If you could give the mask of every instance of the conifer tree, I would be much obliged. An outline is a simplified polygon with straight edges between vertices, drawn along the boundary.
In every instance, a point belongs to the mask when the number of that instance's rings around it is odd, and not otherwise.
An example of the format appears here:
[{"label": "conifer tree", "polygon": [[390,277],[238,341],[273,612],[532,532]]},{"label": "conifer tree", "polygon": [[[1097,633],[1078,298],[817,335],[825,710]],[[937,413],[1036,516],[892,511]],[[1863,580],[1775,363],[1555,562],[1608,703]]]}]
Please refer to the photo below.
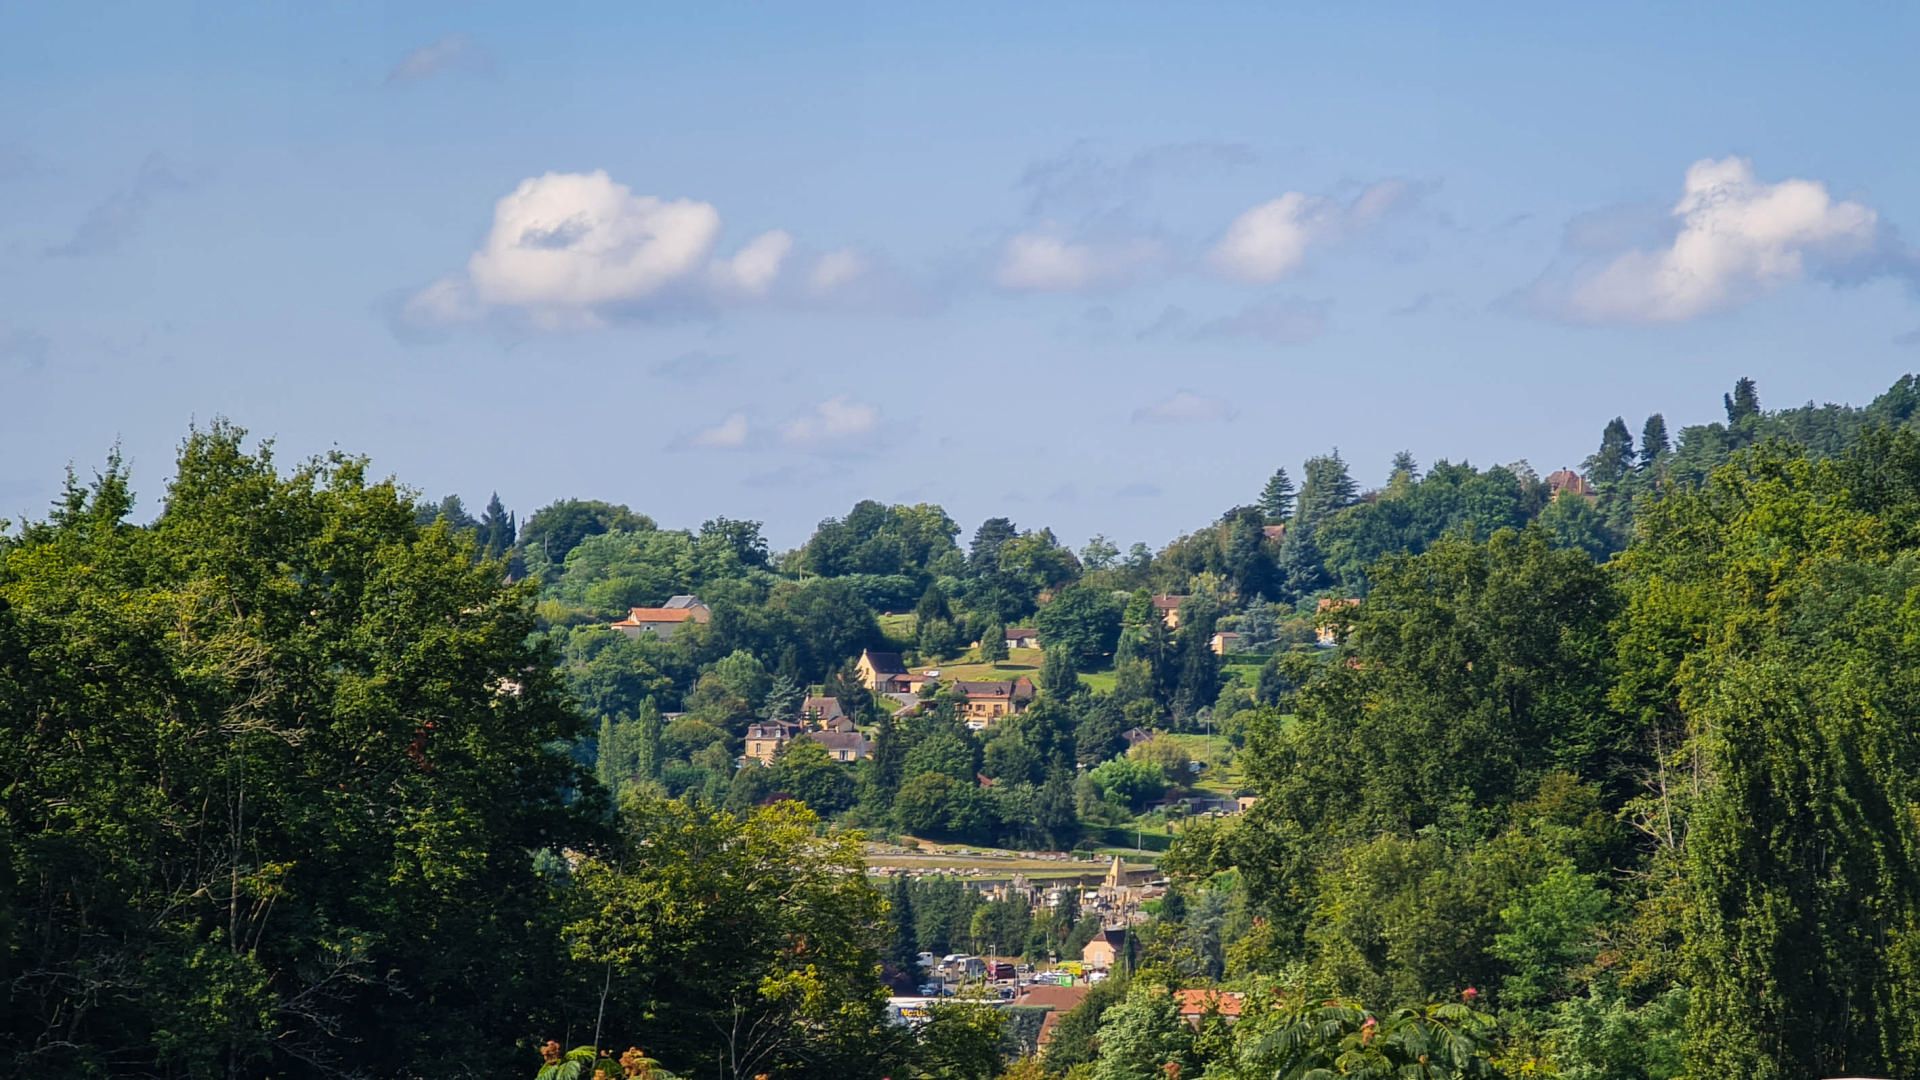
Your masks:
[{"label": "conifer tree", "polygon": [[1295,488],[1285,469],[1279,467],[1266,484],[1258,501],[1258,506],[1268,522],[1277,523],[1285,521],[1292,513],[1295,496]]}]

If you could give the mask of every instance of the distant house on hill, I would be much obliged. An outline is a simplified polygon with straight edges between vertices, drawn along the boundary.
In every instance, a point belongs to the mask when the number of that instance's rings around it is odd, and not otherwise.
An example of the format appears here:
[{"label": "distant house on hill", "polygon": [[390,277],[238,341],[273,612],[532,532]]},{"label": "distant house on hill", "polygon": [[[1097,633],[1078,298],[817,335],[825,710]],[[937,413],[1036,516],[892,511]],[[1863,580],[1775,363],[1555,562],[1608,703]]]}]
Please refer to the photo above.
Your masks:
[{"label": "distant house on hill", "polygon": [[1129,956],[1132,939],[1126,928],[1121,927],[1104,928],[1083,947],[1082,962],[1086,967],[1095,970],[1110,970]]},{"label": "distant house on hill", "polygon": [[977,730],[990,726],[1000,718],[1023,711],[1037,697],[1034,685],[1025,675],[1014,680],[990,682],[955,680],[954,689],[963,699],[962,714],[969,727]]},{"label": "distant house on hill", "polygon": [[1240,633],[1232,631],[1224,631],[1213,634],[1210,640],[1210,648],[1217,655],[1226,655],[1227,653],[1240,651],[1242,637]]},{"label": "distant house on hill", "polygon": [[1039,634],[1037,629],[1032,627],[1010,627],[1005,630],[1005,646],[1011,650],[1015,648],[1028,649],[1040,648]]},{"label": "distant house on hill", "polygon": [[1135,746],[1150,742],[1155,738],[1155,732],[1136,726],[1122,733],[1122,737],[1130,749]]},{"label": "distant house on hill", "polygon": [[1358,598],[1321,598],[1316,605],[1316,640],[1318,645],[1330,648],[1339,645],[1345,638],[1350,622],[1351,611],[1361,603]]},{"label": "distant house on hill", "polygon": [[899,653],[864,650],[856,665],[858,675],[863,684],[873,693],[908,692],[908,681],[909,673]]},{"label": "distant house on hill", "polygon": [[1244,994],[1237,992],[1201,988],[1174,990],[1174,998],[1181,1018],[1197,1029],[1208,1016],[1218,1016],[1228,1025],[1235,1023],[1241,1016],[1244,1003]]},{"label": "distant house on hill", "polygon": [[1563,468],[1550,474],[1546,481],[1552,498],[1557,499],[1565,494],[1571,494],[1592,500],[1598,497],[1589,481],[1578,473],[1570,469]]},{"label": "distant house on hill", "polygon": [[782,749],[802,732],[800,726],[788,721],[774,720],[757,721],[748,726],[745,738],[745,751],[742,759],[756,761],[763,767],[772,765]]},{"label": "distant house on hill", "polygon": [[800,711],[801,719],[825,726],[831,721],[844,718],[846,714],[838,698],[831,696],[810,696],[805,698]]},{"label": "distant house on hill", "polygon": [[819,743],[834,761],[849,763],[863,760],[871,756],[871,742],[865,735],[855,731],[822,730],[805,732],[797,737]]},{"label": "distant house on hill", "polygon": [[1152,596],[1150,600],[1153,609],[1158,613],[1169,630],[1177,630],[1180,622],[1180,608],[1190,597],[1186,595],[1161,594]]},{"label": "distant house on hill", "polygon": [[1263,538],[1268,541],[1278,542],[1284,539],[1287,528],[1285,524],[1269,524],[1262,527]]},{"label": "distant house on hill", "polygon": [[671,637],[689,622],[705,624],[711,621],[711,610],[694,595],[676,595],[660,607],[632,607],[626,617],[610,624],[610,628],[631,636],[652,635],[663,639]]}]

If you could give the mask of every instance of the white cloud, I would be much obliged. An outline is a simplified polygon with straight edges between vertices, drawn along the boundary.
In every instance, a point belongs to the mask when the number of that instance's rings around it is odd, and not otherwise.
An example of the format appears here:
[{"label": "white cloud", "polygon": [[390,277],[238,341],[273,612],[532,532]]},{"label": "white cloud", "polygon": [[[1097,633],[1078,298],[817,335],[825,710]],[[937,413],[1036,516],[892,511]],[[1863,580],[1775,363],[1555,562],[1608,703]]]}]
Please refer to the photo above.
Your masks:
[{"label": "white cloud", "polygon": [[748,421],[744,413],[733,413],[716,425],[693,433],[685,438],[685,446],[703,449],[736,449],[746,445],[750,432]]},{"label": "white cloud", "polygon": [[485,69],[488,65],[487,57],[466,34],[454,33],[411,51],[403,57],[388,74],[386,81],[389,85],[419,81],[456,69]]},{"label": "white cloud", "polygon": [[[546,326],[592,326],[609,317],[722,303],[777,302],[782,274],[796,245],[793,235],[779,228],[758,234],[729,256],[715,255],[723,221],[716,207],[701,200],[640,195],[602,171],[585,173],[550,173],[526,179],[495,204],[492,223],[480,248],[468,258],[465,273],[447,276],[417,292],[400,307],[401,319],[414,326],[430,326],[475,320],[491,310],[515,310]],[[835,272],[844,279],[849,270],[843,265]]]},{"label": "white cloud", "polygon": [[1538,306],[1574,321],[1648,323],[1681,321],[1740,305],[1780,285],[1805,277],[1811,264],[1837,273],[1870,260],[1880,251],[1882,234],[1875,210],[1854,201],[1835,201],[1821,182],[1794,178],[1772,183],[1758,180],[1748,159],[1699,160],[1687,170],[1682,196],[1670,211],[1677,232],[1665,247],[1633,249],[1578,268],[1569,280],[1536,286],[1532,297]]},{"label": "white cloud", "polygon": [[772,285],[793,245],[793,236],[782,230],[771,230],[753,239],[729,260],[716,261],[713,267],[714,280],[720,287],[755,296],[763,295]]},{"label": "white cloud", "polygon": [[813,410],[787,421],[781,428],[781,436],[788,445],[799,448],[819,448],[851,443],[874,433],[879,426],[880,414],[875,407],[839,395],[819,403]]},{"label": "white cloud", "polygon": [[1235,410],[1224,399],[1202,395],[1184,389],[1163,400],[1136,409],[1131,416],[1135,423],[1151,422],[1158,423],[1196,423],[1229,420],[1235,415]]},{"label": "white cloud", "polygon": [[831,293],[859,279],[869,271],[869,264],[861,254],[851,249],[842,249],[826,252],[816,260],[808,276],[808,288],[817,295]]},{"label": "white cloud", "polygon": [[542,309],[573,309],[585,312],[602,305],[643,300],[687,278],[703,264],[720,230],[720,217],[713,205],[692,200],[639,196],[601,171],[585,174],[550,173],[526,180],[496,204],[493,226],[481,249],[470,258],[467,269],[476,295],[484,303]]},{"label": "white cloud", "polygon": [[1414,186],[1402,180],[1388,180],[1369,185],[1345,206],[1331,198],[1292,191],[1247,210],[1232,221],[1208,257],[1216,270],[1228,276],[1253,283],[1270,283],[1293,273],[1303,264],[1310,249],[1340,241],[1413,201],[1418,193]]},{"label": "white cloud", "polygon": [[1159,246],[1148,240],[1132,240],[1110,243],[1076,242],[1050,232],[1025,232],[1011,237],[1006,243],[995,278],[1000,286],[1013,290],[1059,292],[1076,291],[1123,280],[1158,258]]}]

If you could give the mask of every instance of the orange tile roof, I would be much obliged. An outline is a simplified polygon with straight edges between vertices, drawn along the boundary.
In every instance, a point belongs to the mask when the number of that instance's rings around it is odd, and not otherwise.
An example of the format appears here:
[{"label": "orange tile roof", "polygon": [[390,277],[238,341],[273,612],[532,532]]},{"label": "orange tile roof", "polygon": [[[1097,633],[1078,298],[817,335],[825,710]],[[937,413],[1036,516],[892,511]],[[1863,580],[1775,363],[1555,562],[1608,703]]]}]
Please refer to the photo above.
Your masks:
[{"label": "orange tile roof", "polygon": [[1199,1016],[1214,1012],[1224,1018],[1238,1018],[1241,1014],[1245,995],[1240,993],[1201,988],[1175,990],[1180,1014],[1184,1016]]},{"label": "orange tile roof", "polygon": [[703,606],[691,608],[637,607],[630,608],[627,617],[613,624],[614,626],[685,622],[689,620],[704,623],[708,622],[711,617],[710,611]]}]

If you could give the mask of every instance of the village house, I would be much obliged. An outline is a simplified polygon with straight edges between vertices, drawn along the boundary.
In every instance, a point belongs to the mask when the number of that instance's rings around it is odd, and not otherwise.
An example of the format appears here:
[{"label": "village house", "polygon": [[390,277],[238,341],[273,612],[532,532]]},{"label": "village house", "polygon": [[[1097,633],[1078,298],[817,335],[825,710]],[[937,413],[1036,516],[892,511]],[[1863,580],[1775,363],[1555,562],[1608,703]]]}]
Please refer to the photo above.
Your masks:
[{"label": "village house", "polygon": [[1008,649],[1033,649],[1040,648],[1039,634],[1037,629],[1032,627],[1008,627],[1005,631],[1005,644]]},{"label": "village house", "polygon": [[1316,641],[1319,646],[1329,648],[1337,646],[1344,640],[1350,624],[1350,612],[1361,603],[1358,598],[1321,598],[1316,605]]},{"label": "village house", "polygon": [[762,720],[749,725],[745,737],[745,750],[742,761],[751,760],[756,761],[763,767],[772,765],[782,749],[802,732],[799,725],[788,721],[774,720]]},{"label": "village house", "polygon": [[1087,968],[1098,971],[1108,971],[1130,958],[1129,953],[1133,937],[1125,926],[1104,928],[1083,947],[1082,962]]},{"label": "village house", "polygon": [[1177,630],[1180,623],[1180,608],[1191,597],[1184,595],[1172,595],[1162,594],[1151,596],[1150,602],[1154,610],[1158,613],[1169,630]]},{"label": "village house", "polygon": [[1244,1002],[1244,993],[1203,988],[1175,990],[1173,995],[1180,1017],[1197,1030],[1208,1016],[1218,1016],[1229,1026],[1237,1022],[1242,1013]]},{"label": "village house", "polygon": [[1017,1007],[1041,1009],[1047,1010],[1041,1021],[1035,1049],[1044,1050],[1051,1042],[1060,1018],[1078,1006],[1087,995],[1089,988],[1085,982],[1070,986],[1033,984],[1020,990],[1012,1004]]},{"label": "village house", "polygon": [[845,718],[846,714],[838,698],[831,696],[809,696],[804,699],[800,712],[801,719],[824,727],[833,721]]},{"label": "village house", "polygon": [[1156,737],[1153,731],[1136,726],[1129,729],[1121,734],[1129,749],[1151,741]]},{"label": "village house", "polygon": [[861,682],[873,693],[911,692],[908,688],[909,673],[899,653],[864,650],[855,667]]},{"label": "village house", "polygon": [[1590,501],[1597,499],[1597,495],[1588,479],[1571,469],[1563,468],[1550,474],[1546,480],[1552,500],[1569,493],[1586,498]]},{"label": "village house", "polygon": [[1211,651],[1218,655],[1225,655],[1230,652],[1240,652],[1242,636],[1239,632],[1223,631],[1212,635],[1209,644]]},{"label": "village house", "polygon": [[819,743],[834,761],[848,763],[864,760],[871,756],[872,748],[870,740],[865,735],[855,731],[820,730],[804,732],[797,737]]},{"label": "village house", "polygon": [[962,715],[969,727],[976,730],[990,726],[1000,718],[1023,711],[1035,699],[1036,691],[1032,681],[1023,676],[1014,680],[986,682],[955,680],[954,689],[963,698]]},{"label": "village house", "polygon": [[610,628],[631,636],[650,635],[664,639],[671,637],[689,622],[704,624],[711,622],[711,609],[694,595],[677,595],[672,597],[661,607],[632,607],[625,618],[610,624]]}]

